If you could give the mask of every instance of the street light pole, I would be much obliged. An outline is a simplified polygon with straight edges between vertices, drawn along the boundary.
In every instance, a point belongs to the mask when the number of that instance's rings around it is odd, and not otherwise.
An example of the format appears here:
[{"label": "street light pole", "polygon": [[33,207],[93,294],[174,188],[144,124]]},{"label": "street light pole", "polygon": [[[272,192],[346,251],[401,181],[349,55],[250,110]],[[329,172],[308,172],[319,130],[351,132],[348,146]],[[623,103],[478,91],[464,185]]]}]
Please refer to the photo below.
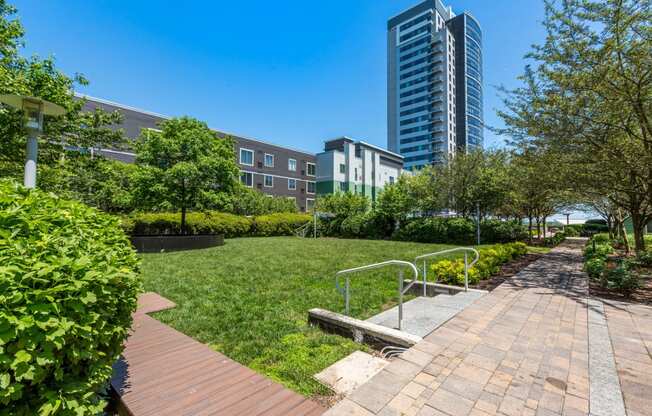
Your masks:
[{"label": "street light pole", "polygon": [[37,157],[38,151],[38,146],[37,133],[31,130],[30,129],[29,135],[27,140],[26,159],[24,170],[24,186],[27,188],[35,188],[36,184]]},{"label": "street light pole", "polygon": [[38,136],[43,132],[43,121],[44,115],[59,116],[65,114],[65,109],[58,105],[36,97],[32,97],[9,94],[0,95],[0,102],[23,111],[25,115],[25,126],[28,130],[28,134],[26,150],[26,159],[24,171],[24,186],[30,189],[36,187],[38,144]]},{"label": "street light pole", "polygon": [[476,226],[477,240],[477,245],[479,246],[481,242],[480,231],[480,203],[479,200],[476,204],[476,214],[477,222]]}]

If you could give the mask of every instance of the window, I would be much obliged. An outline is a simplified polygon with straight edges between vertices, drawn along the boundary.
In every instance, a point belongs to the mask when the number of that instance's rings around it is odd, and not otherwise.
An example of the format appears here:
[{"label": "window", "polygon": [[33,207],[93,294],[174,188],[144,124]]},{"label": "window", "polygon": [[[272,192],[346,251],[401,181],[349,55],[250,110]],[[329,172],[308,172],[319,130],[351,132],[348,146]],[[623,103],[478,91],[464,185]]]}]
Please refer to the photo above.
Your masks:
[{"label": "window", "polygon": [[316,187],[316,183],[314,182],[307,182],[307,193],[309,193],[314,194],[315,192]]},{"label": "window", "polygon": [[346,184],[345,182],[341,182],[340,181],[339,186],[341,192],[346,192],[347,188],[346,190]]},{"label": "window", "polygon": [[296,179],[288,179],[288,190],[296,190]]},{"label": "window", "polygon": [[253,160],[254,158],[254,153],[252,150],[241,148],[240,151],[240,164],[251,166],[253,166],[254,162]]},{"label": "window", "polygon": [[308,211],[312,211],[314,209],[315,203],[315,201],[316,200],[307,198],[306,201],[306,207]]},{"label": "window", "polygon": [[356,182],[358,179],[358,170],[356,167],[354,170],[354,178]]},{"label": "window", "polygon": [[346,168],[345,164],[340,164],[339,167],[339,172],[343,174],[346,173]]},{"label": "window", "polygon": [[272,154],[267,154],[266,152],[264,159],[264,163],[265,167],[274,167],[274,155]]},{"label": "window", "polygon": [[264,186],[267,187],[273,187],[273,176],[269,175],[265,175],[264,178]]},{"label": "window", "polygon": [[291,157],[288,161],[288,170],[291,171],[296,171],[296,165],[297,167],[296,161],[295,159],[291,159]]},{"label": "window", "polygon": [[253,187],[253,174],[249,172],[242,172],[240,177],[241,181],[245,186],[249,187]]},{"label": "window", "polygon": [[307,166],[307,175],[310,176],[315,176],[316,174],[316,167],[314,163],[309,163],[308,161]]},{"label": "window", "polygon": [[390,184],[394,184],[395,180],[393,176],[389,176],[389,182]]}]

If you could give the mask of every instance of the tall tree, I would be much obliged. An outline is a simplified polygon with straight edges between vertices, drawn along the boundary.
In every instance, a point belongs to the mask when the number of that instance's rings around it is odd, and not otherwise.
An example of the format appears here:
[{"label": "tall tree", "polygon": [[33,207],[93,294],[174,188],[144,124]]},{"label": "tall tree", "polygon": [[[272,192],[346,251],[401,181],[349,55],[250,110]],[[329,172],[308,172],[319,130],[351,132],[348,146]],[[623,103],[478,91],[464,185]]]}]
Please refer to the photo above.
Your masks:
[{"label": "tall tree", "polygon": [[224,204],[237,185],[238,171],[234,150],[234,141],[230,138],[220,138],[202,122],[189,117],[182,117],[164,121],[160,126],[161,132],[147,130],[143,132],[136,146],[137,150],[136,163],[139,169],[136,175],[136,198],[144,208],[178,209],[181,213],[181,229],[186,231],[186,214],[189,209],[202,209],[208,206]]},{"label": "tall tree", "polygon": [[646,223],[652,219],[652,128],[651,124],[652,90],[652,4],[649,0],[566,0],[559,2],[547,1],[544,25],[547,32],[546,42],[534,47],[529,56],[536,65],[525,70],[523,87],[509,92],[505,100],[508,110],[500,113],[509,128],[505,129],[519,142],[525,142],[568,156],[563,159],[573,165],[564,181],[579,191],[593,190],[596,195],[607,196],[630,215],[634,224],[635,244],[637,250],[644,249],[643,231]]}]

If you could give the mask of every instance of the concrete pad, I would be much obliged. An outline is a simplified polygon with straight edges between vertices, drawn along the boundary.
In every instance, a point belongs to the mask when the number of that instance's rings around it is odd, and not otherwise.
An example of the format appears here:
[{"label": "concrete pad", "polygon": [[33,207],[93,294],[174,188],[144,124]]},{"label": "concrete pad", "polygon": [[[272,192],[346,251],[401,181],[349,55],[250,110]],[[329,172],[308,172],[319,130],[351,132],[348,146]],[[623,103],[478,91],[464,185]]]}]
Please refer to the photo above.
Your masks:
[{"label": "concrete pad", "polygon": [[[421,337],[426,336],[453,317],[476,300],[485,295],[485,293],[479,292],[461,292],[453,296],[449,295],[441,294],[434,297],[418,297],[403,304],[403,318],[401,331]],[[368,322],[394,329],[398,328],[398,305],[366,320]]]},{"label": "concrete pad", "polygon": [[338,394],[348,395],[361,385],[369,380],[383,369],[390,362],[361,351],[355,351],[350,355],[330,366],[314,376],[317,380],[330,388]]},{"label": "concrete pad", "polygon": [[616,367],[611,340],[602,302],[596,299],[589,299],[588,319],[589,359],[590,398],[589,403],[591,416],[625,415],[625,408],[619,379]]}]

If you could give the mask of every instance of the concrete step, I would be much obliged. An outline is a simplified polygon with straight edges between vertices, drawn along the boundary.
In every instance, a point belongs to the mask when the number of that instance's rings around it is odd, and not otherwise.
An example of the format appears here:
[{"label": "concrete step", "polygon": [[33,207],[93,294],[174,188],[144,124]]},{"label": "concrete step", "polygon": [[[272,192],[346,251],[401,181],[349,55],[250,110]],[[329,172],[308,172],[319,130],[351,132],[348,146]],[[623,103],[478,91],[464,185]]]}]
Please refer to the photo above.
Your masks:
[{"label": "concrete step", "polygon": [[[458,294],[452,295],[441,294],[434,297],[418,297],[403,304],[403,312],[402,331],[414,335],[422,337],[426,336],[476,300],[484,295],[484,293],[476,292],[459,292]],[[398,305],[368,319],[367,322],[395,329],[398,328]]]},{"label": "concrete step", "polygon": [[318,381],[332,389],[335,393],[347,395],[361,385],[365,383],[390,363],[388,361],[361,351],[356,351],[335,363],[314,376]]}]

